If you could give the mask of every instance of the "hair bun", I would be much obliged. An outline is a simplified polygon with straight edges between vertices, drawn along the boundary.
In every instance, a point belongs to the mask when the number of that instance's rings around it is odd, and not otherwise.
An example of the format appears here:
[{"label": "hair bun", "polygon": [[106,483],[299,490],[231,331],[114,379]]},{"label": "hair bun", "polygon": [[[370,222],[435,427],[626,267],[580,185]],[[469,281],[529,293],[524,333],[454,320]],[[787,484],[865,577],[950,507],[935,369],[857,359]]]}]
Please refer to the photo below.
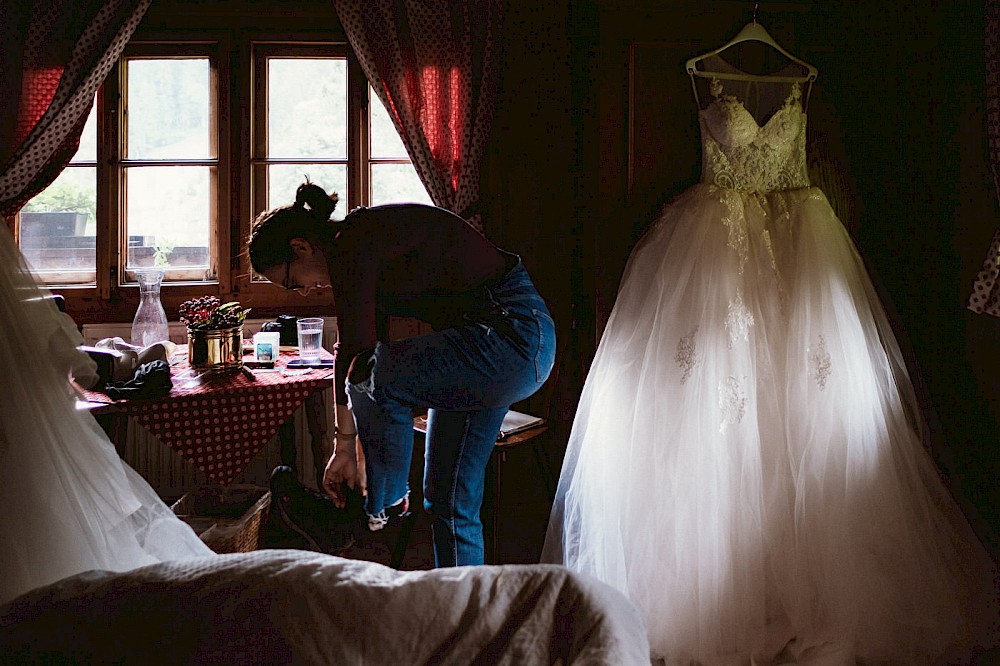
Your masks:
[{"label": "hair bun", "polygon": [[295,205],[303,207],[324,221],[328,220],[332,214],[339,200],[339,195],[335,192],[328,195],[323,188],[308,181],[297,187]]}]

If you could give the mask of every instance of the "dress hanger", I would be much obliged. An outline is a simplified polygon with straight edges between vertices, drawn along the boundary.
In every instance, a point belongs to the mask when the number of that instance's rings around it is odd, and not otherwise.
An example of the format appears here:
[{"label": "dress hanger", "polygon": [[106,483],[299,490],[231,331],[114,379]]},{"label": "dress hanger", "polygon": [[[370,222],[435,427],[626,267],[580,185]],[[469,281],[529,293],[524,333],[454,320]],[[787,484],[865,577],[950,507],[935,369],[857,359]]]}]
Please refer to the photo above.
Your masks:
[{"label": "dress hanger", "polygon": [[[760,3],[755,3],[752,20],[742,28],[736,36],[718,49],[687,60],[686,67],[689,75],[707,78],[768,81],[773,82],[804,83],[814,81],[818,75],[817,68],[790,54],[776,42],[762,25],[757,22],[757,8]],[[705,59],[718,54],[743,41],[757,41],[770,46],[794,63],[802,67],[806,70],[805,74],[798,76],[766,75],[757,75],[746,73],[716,72],[708,70],[699,70],[697,65]]]}]

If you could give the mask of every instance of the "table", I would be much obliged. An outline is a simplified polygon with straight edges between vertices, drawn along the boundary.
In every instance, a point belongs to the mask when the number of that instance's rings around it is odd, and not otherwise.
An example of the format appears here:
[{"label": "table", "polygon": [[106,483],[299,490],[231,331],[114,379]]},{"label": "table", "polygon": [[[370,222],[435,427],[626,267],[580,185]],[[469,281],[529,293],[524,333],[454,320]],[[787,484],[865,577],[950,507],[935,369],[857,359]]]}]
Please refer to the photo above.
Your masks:
[{"label": "table", "polygon": [[[112,417],[119,423],[128,418],[134,419],[166,445],[203,472],[215,483],[226,485],[236,480],[254,457],[277,433],[281,438],[281,461],[295,468],[294,422],[290,418],[301,405],[306,404],[313,454],[318,466],[326,461],[323,450],[326,428],[322,417],[325,407],[319,393],[333,386],[334,368],[306,369],[288,369],[287,362],[298,357],[294,349],[282,348],[273,370],[252,370],[253,380],[238,371],[234,374],[200,373],[188,365],[186,345],[179,345],[169,359],[173,387],[168,396],[151,400],[113,400],[101,392],[82,390],[86,406],[98,419]],[[332,359],[332,355],[323,350],[323,358]],[[316,469],[317,477],[321,477],[322,469]],[[248,347],[243,353],[253,353]]]}]

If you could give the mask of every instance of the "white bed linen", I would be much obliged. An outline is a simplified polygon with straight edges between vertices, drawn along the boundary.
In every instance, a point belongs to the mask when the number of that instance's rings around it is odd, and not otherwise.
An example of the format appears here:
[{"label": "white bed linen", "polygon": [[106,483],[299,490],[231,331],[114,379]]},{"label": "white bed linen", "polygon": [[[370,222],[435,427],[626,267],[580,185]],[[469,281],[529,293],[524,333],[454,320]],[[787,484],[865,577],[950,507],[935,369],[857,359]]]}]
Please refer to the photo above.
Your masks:
[{"label": "white bed linen", "polygon": [[507,565],[400,572],[379,564],[296,550],[269,550],[153,564],[123,574],[93,570],[29,592],[0,608],[0,661],[5,663],[246,664],[649,664],[648,645],[642,617],[625,596],[606,584],[556,565]]}]

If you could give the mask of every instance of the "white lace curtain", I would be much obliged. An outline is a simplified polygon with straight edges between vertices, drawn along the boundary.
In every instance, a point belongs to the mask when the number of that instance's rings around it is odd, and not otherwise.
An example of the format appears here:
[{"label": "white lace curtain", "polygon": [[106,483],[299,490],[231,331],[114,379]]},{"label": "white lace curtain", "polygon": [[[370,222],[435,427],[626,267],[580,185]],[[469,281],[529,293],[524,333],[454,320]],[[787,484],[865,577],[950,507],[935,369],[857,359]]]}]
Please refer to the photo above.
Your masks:
[{"label": "white lace curtain", "polygon": [[[985,7],[986,104],[990,159],[997,195],[1000,200],[1000,0],[986,0]],[[1000,285],[997,280],[1000,276],[1000,227],[994,234],[986,259],[973,284],[973,291],[969,297],[967,307],[972,311],[1000,317]]]}]

